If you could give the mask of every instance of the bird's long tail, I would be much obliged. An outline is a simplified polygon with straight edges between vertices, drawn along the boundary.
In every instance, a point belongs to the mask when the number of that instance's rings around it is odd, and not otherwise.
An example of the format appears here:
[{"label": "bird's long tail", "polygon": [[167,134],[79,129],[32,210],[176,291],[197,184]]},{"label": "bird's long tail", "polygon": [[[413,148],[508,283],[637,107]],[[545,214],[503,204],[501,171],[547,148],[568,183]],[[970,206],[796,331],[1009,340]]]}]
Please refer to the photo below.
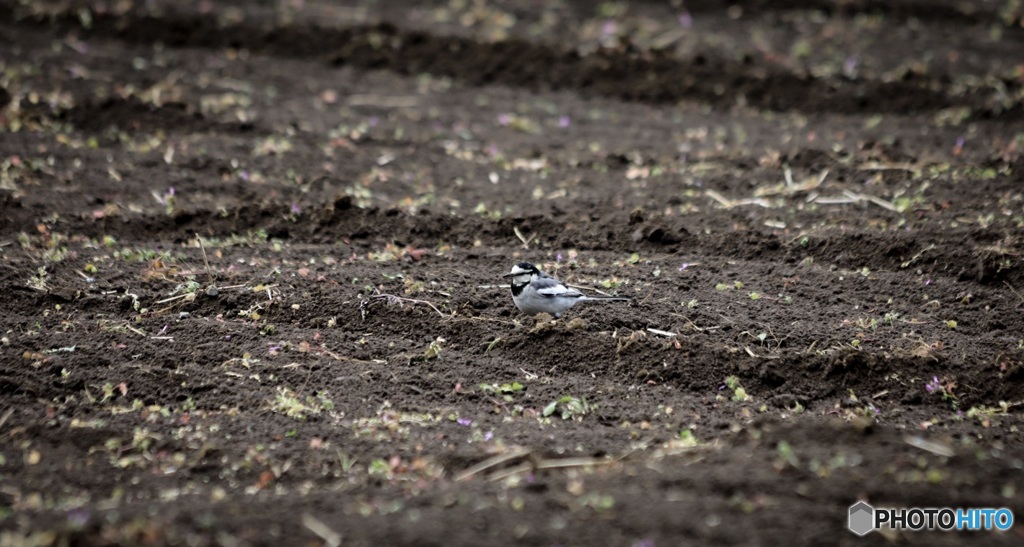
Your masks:
[{"label": "bird's long tail", "polygon": [[587,295],[580,299],[582,301],[630,301],[632,298],[622,297],[598,296],[591,296]]}]

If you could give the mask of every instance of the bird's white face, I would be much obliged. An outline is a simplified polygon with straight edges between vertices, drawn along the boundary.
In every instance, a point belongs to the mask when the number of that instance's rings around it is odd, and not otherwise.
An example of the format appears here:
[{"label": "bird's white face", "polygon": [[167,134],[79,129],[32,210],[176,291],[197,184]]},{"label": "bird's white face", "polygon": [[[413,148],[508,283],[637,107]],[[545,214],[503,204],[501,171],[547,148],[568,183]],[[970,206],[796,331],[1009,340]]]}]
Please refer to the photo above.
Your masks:
[{"label": "bird's white face", "polygon": [[505,277],[510,277],[513,285],[520,285],[530,283],[532,276],[536,273],[532,270],[523,268],[516,264]]}]

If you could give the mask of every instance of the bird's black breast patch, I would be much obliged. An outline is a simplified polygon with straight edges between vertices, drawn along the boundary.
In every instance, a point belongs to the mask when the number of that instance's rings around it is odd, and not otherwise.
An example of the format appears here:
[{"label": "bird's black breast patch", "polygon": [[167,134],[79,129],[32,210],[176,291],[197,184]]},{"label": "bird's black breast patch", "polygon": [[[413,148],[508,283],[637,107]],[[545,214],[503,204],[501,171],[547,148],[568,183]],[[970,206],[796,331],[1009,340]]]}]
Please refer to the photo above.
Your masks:
[{"label": "bird's black breast patch", "polygon": [[521,284],[511,283],[511,289],[513,296],[519,296],[530,283],[519,283]]}]

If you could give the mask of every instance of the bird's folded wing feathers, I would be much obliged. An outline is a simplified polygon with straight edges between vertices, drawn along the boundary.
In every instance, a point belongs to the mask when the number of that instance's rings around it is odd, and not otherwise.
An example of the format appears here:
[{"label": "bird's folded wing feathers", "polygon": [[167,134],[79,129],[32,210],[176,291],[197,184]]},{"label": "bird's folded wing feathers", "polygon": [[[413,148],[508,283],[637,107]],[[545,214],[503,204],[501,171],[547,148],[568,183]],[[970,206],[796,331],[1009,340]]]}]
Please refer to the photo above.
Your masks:
[{"label": "bird's folded wing feathers", "polygon": [[537,278],[532,282],[538,294],[549,297],[561,296],[564,297],[577,297],[584,296],[580,292],[567,287],[557,280],[553,278]]}]

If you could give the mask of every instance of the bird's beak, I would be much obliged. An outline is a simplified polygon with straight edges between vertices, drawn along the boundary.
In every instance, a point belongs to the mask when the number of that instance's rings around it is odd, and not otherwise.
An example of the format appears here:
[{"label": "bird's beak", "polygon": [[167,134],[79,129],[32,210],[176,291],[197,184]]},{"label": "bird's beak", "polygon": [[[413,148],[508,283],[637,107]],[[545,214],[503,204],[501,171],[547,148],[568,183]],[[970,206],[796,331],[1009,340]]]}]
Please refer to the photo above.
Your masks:
[{"label": "bird's beak", "polygon": [[513,277],[515,274],[512,272],[510,272],[503,275],[501,276],[504,278]]}]

